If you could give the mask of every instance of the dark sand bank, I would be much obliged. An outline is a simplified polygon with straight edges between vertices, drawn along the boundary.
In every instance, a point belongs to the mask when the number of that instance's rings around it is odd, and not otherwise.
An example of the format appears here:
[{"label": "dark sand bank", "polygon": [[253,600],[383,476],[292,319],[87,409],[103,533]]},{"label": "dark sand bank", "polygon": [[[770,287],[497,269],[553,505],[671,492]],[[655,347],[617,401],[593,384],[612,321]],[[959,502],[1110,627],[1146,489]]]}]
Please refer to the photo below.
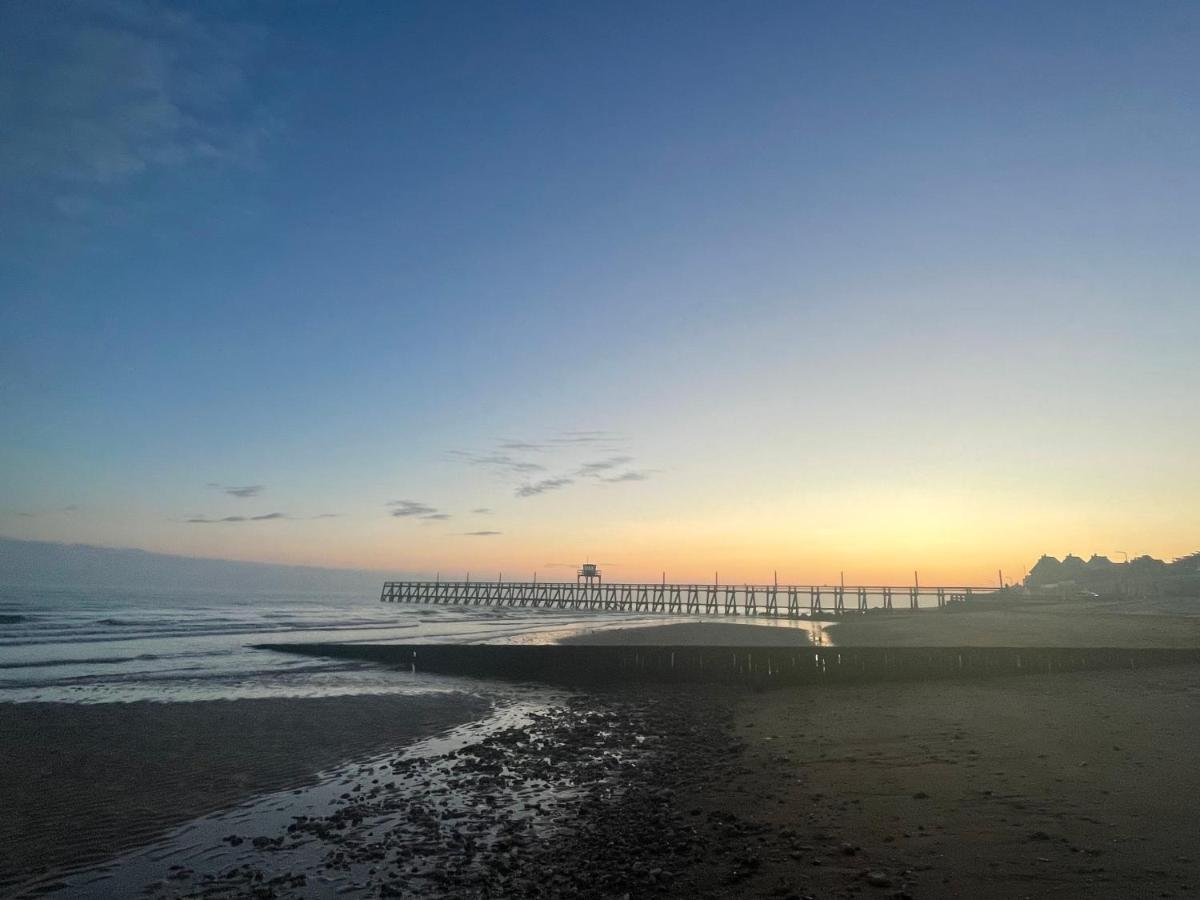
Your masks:
[{"label": "dark sand bank", "polygon": [[343,761],[393,748],[482,714],[490,707],[484,699],[460,693],[416,696],[351,696],[322,698],[84,705],[46,703],[0,704],[0,895],[40,870],[97,861],[155,838],[177,823],[235,804],[254,794],[309,783],[316,772]]},{"label": "dark sand bank", "polygon": [[1169,615],[1114,612],[1111,605],[1036,602],[1007,604],[991,603],[975,608],[909,611],[848,616],[828,626],[827,633],[837,646],[1015,646],[1038,647],[1103,647],[1107,646],[1179,648],[1200,647],[1200,616]]},{"label": "dark sand bank", "polygon": [[1200,732],[1200,666],[1139,671],[1079,673],[985,682],[879,684],[814,691],[780,690],[745,699],[737,705],[735,732],[745,743],[737,772],[679,800],[700,810],[700,817],[731,816],[743,836],[695,882],[725,883],[701,896],[810,896],[888,896],[897,890],[915,898],[1188,897],[1200,896],[1200,857],[1196,845],[1200,769],[1195,764]]},{"label": "dark sand bank", "polygon": [[[735,645],[637,643],[630,646],[620,641],[603,645],[570,644],[372,644],[359,642],[265,645],[259,647],[299,654],[368,661],[433,674],[551,684],[581,689],[632,687],[639,683],[727,684],[765,688],[877,680],[983,678],[1084,670],[1123,669],[1200,663],[1200,648],[843,647],[762,644],[757,646]],[[669,627],[662,632],[667,640],[674,633]]]},{"label": "dark sand bank", "polygon": [[655,626],[594,630],[562,639],[559,643],[568,644],[602,646],[713,646],[717,647],[736,646],[808,646],[811,642],[807,631],[801,628],[707,622],[683,622]]}]

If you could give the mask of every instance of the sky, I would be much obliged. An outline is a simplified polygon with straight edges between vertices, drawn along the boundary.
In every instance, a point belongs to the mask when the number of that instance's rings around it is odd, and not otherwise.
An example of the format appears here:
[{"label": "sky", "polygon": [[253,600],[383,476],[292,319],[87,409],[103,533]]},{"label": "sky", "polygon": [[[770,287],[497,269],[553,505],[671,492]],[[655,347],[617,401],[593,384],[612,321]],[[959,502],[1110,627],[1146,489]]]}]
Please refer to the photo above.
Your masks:
[{"label": "sky", "polygon": [[601,562],[608,578],[873,583],[989,584],[1020,576],[1043,553],[1178,556],[1200,548],[1200,6],[1190,3],[954,3],[354,4],[60,0],[0,5],[0,535],[224,558],[507,578],[572,578],[575,563]]}]

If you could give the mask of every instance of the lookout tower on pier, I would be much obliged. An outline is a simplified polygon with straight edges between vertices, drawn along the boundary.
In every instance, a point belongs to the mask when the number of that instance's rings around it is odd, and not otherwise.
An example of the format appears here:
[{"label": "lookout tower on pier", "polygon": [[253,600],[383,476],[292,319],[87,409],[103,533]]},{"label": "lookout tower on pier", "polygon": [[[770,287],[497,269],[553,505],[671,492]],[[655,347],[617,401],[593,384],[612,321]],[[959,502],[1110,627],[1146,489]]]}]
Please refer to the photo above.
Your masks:
[{"label": "lookout tower on pier", "polygon": [[596,564],[586,563],[577,571],[577,584],[581,583],[589,587],[602,583],[601,573]]}]

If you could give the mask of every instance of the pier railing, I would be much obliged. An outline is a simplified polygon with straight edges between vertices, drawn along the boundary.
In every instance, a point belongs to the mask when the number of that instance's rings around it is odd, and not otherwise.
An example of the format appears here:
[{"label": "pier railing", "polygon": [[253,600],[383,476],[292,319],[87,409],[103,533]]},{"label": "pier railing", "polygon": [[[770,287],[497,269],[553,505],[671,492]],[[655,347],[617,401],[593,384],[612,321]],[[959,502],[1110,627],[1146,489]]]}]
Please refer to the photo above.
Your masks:
[{"label": "pier railing", "polygon": [[998,593],[998,589],[966,586],[910,586],[740,585],[657,583],[515,582],[495,581],[397,581],[384,583],[380,598],[382,602],[534,608],[556,610],[579,610],[677,615],[803,617],[829,613],[864,612],[870,609],[915,609],[940,607]]}]

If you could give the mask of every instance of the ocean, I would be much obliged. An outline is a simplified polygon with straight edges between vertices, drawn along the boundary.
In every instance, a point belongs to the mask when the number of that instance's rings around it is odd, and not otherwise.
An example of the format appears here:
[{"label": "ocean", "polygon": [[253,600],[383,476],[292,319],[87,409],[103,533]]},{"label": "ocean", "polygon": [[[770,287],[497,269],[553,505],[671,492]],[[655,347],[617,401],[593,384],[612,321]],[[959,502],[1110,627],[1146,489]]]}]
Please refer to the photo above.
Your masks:
[{"label": "ocean", "polygon": [[663,621],[642,616],[563,611],[388,604],[360,594],[119,589],[0,587],[0,702],[79,702],[176,701],[276,697],[301,697],[364,693],[416,693],[454,689],[446,679],[388,669],[367,663],[317,659],[252,648],[254,644],[318,641],[362,642],[547,642],[583,630]]}]

